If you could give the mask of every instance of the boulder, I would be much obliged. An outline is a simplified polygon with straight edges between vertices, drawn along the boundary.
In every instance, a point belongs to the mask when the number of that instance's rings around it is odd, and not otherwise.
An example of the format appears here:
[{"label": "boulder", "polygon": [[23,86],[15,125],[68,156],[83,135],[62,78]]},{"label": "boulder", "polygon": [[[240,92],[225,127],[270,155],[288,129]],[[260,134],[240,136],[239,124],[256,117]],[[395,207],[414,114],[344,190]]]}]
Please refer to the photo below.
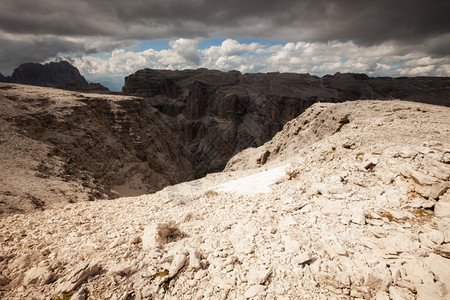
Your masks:
[{"label": "boulder", "polygon": [[144,228],[144,232],[142,238],[143,249],[150,249],[162,246],[168,242],[173,241],[182,236],[182,233],[174,221],[170,221],[147,226]]}]

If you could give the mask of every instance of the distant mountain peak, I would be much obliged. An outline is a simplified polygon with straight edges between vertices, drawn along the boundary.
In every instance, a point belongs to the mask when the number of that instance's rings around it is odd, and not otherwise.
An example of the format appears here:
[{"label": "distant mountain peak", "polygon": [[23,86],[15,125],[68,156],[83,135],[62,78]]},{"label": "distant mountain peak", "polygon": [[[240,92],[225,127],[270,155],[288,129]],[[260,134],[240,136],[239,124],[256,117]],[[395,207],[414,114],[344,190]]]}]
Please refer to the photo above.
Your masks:
[{"label": "distant mountain peak", "polygon": [[11,81],[15,83],[19,83],[33,85],[51,87],[57,87],[60,85],[79,81],[87,84],[87,82],[76,67],[65,61],[61,61],[59,62],[53,62],[42,65],[38,63],[25,63],[16,68],[11,76]]},{"label": "distant mountain peak", "polygon": [[93,84],[87,82],[85,78],[80,73],[78,69],[66,61],[62,61],[58,62],[52,62],[44,64],[36,63],[25,63],[16,68],[11,76],[6,77],[0,74],[0,82],[6,82],[24,84],[38,86],[62,88],[63,89],[82,91],[87,91],[110,92],[107,88],[97,83]]}]

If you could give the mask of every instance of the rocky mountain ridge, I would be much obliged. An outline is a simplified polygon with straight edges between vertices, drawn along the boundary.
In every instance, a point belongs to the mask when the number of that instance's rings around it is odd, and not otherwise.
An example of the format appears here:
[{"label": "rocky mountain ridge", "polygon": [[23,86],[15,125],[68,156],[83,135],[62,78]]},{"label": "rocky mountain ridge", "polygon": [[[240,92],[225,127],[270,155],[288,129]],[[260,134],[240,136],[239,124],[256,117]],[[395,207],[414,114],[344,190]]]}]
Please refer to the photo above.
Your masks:
[{"label": "rocky mountain ridge", "polygon": [[0,218],[0,270],[0,298],[5,299],[59,298],[84,299],[331,299],[449,299],[450,290],[450,108],[404,101],[368,101],[337,103],[316,103],[295,119],[286,124],[272,140],[258,148],[249,149],[235,156],[228,164],[225,172],[210,174],[204,178],[168,187],[154,194],[104,201],[76,203],[60,208]]},{"label": "rocky mountain ridge", "polygon": [[321,78],[307,74],[282,73],[252,74],[242,74],[237,71],[224,72],[204,69],[176,71],[144,69],[126,77],[122,94],[138,96],[151,99],[153,105],[165,114],[176,119],[185,133],[184,140],[194,154],[197,178],[211,171],[221,170],[232,156],[249,147],[259,146],[268,141],[290,120],[302,113],[306,108],[317,102],[339,102],[363,99],[401,99],[450,106],[450,78],[445,77],[439,78],[418,77],[414,78],[371,78],[363,74],[343,74],[327,75]]},{"label": "rocky mountain ridge", "polygon": [[6,77],[0,74],[0,82],[14,83],[38,86],[62,88],[62,89],[91,92],[102,92],[106,93],[110,91],[105,87],[98,83],[88,83],[84,77],[80,73],[78,69],[66,61],[61,61],[59,62],[52,62],[44,64],[36,63],[24,63],[14,70],[11,76]]},{"label": "rocky mountain ridge", "polygon": [[[11,179],[8,184],[4,184],[0,196],[0,212],[28,211],[37,208],[43,209],[57,204],[154,192],[169,185],[201,177],[207,173],[222,170],[232,156],[245,149],[259,146],[268,141],[288,122],[317,101],[341,101],[341,97],[363,97],[376,94],[375,89],[368,84],[373,80],[385,80],[392,83],[392,79],[372,79],[360,74],[338,74],[321,78],[304,74],[246,74],[201,69],[197,70],[171,71],[143,70],[127,78],[123,93],[140,95],[146,97],[128,96],[89,95],[8,84],[0,86],[0,101],[4,109],[1,116],[3,124],[2,139],[12,143],[0,143],[3,148],[4,165],[10,166],[18,181]],[[435,79],[401,79],[399,85],[405,85],[419,95],[429,91],[430,95],[445,105],[448,89],[445,78]],[[65,188],[47,187],[47,179],[54,180],[55,186],[61,185]],[[341,90],[333,86],[334,80],[342,80]],[[21,140],[26,147],[14,146],[14,139]],[[31,184],[42,187],[29,192]],[[260,161],[264,163],[269,157],[264,154]],[[383,91],[393,90],[376,88]]]}]

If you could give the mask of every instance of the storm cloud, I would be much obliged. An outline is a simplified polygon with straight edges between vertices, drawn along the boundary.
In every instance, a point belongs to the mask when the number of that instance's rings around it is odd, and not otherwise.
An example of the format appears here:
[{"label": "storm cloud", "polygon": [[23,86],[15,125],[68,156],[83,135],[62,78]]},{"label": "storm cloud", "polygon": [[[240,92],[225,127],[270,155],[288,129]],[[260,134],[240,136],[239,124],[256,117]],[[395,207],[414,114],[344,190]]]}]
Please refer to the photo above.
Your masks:
[{"label": "storm cloud", "polygon": [[[366,47],[388,43],[395,45],[399,55],[414,51],[433,56],[448,56],[450,52],[450,4],[448,0],[419,1],[415,0],[306,0],[302,1],[244,0],[167,0],[163,1],[83,0],[70,1],[52,0],[1,0],[0,5],[0,70],[4,73],[9,73],[18,62],[41,61],[53,57],[58,53],[74,53],[85,54],[108,51],[134,45],[138,41],[161,39],[178,39],[195,40],[220,36],[233,39],[254,38],[285,42],[349,42]],[[199,57],[192,44],[189,52],[179,53],[193,62],[199,62]]]}]

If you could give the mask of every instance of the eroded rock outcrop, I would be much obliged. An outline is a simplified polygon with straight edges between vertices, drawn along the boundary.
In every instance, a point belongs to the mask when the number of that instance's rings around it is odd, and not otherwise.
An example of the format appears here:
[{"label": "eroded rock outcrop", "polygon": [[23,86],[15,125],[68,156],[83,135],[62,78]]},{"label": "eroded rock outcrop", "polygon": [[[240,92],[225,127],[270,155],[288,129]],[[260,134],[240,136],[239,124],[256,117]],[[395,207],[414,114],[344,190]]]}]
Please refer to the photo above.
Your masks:
[{"label": "eroded rock outcrop", "polygon": [[261,145],[269,140],[282,128],[285,123],[299,115],[308,107],[317,102],[339,102],[362,99],[402,99],[450,106],[450,78],[370,78],[363,74],[342,74],[328,75],[321,78],[307,74],[279,73],[257,74],[242,74],[236,71],[226,72],[204,69],[175,71],[143,69],[125,78],[124,94],[151,98],[152,104],[165,114],[175,118],[183,129],[185,143],[190,147],[195,159],[196,175],[200,176],[211,171],[221,170],[231,157],[244,149]]},{"label": "eroded rock outcrop", "polygon": [[177,123],[156,109],[145,99],[134,97],[75,93],[54,89],[8,84],[0,84],[0,100],[2,108],[0,115],[1,128],[0,133],[1,164],[4,174],[1,178],[0,197],[2,202],[0,208],[1,212],[49,207],[54,204],[108,198],[154,192],[168,185],[191,179],[193,167],[191,154],[182,141],[182,132]]}]

